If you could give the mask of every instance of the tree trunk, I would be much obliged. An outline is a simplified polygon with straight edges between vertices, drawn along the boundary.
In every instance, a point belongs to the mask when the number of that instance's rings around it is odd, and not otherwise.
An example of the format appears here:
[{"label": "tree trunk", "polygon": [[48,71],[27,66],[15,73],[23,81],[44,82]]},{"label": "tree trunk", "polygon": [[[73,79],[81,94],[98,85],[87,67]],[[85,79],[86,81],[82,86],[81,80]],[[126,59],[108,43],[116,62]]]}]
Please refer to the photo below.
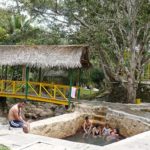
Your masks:
[{"label": "tree trunk", "polygon": [[133,82],[133,81],[130,75],[128,75],[128,78],[127,82],[128,80],[127,87],[127,102],[130,103],[135,103],[136,97],[137,84]]},{"label": "tree trunk", "polygon": [[123,87],[121,83],[117,82],[119,83],[116,83],[112,84],[112,87],[111,92],[108,97],[108,101],[111,102],[128,103],[127,102],[127,93],[126,88]]}]

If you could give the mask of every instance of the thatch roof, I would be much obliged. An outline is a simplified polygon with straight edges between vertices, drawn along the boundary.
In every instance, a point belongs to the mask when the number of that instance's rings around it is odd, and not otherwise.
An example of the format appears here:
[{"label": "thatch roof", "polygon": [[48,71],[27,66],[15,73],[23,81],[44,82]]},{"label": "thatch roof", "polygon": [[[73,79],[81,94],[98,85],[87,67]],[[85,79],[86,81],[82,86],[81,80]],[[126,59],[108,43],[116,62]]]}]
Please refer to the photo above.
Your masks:
[{"label": "thatch roof", "polygon": [[58,67],[65,68],[75,68],[88,67],[90,64],[88,54],[88,46],[80,45],[51,45],[53,46],[45,45],[36,45],[32,46],[24,45],[0,45],[0,65],[8,65],[12,66],[17,65],[26,65],[39,67],[46,68]]}]

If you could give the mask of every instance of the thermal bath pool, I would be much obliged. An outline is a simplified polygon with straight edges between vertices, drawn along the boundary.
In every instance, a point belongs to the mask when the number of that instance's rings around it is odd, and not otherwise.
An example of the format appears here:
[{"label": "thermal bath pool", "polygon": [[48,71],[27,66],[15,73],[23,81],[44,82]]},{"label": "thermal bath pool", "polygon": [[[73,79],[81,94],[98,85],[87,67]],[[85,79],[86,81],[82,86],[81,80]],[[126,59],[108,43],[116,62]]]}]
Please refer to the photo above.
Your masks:
[{"label": "thermal bath pool", "polygon": [[77,132],[75,135],[65,138],[65,140],[76,142],[83,143],[91,144],[96,145],[103,146],[111,143],[118,142],[115,140],[111,141],[107,141],[106,138],[102,137],[98,137],[94,138],[92,135],[86,136],[85,136],[83,132]]},{"label": "thermal bath pool", "polygon": [[[101,123],[105,122],[109,124],[111,128],[117,128],[120,130],[120,134],[124,136],[125,137],[130,137],[141,133],[150,130],[150,120],[141,116],[139,116],[122,111],[110,108],[107,106],[96,105],[95,107],[89,105],[81,105],[77,108],[75,112],[67,114],[62,115],[55,117],[34,122],[31,125],[31,133],[34,134],[39,135],[56,138],[63,139],[67,141],[72,141],[80,143],[85,143],[103,146],[111,143],[106,141],[103,138],[95,139],[93,137],[83,138],[83,134],[79,133],[77,133],[83,124],[85,116],[89,115],[89,118],[95,119]],[[115,143],[121,143],[119,142],[121,141],[117,142]]]}]

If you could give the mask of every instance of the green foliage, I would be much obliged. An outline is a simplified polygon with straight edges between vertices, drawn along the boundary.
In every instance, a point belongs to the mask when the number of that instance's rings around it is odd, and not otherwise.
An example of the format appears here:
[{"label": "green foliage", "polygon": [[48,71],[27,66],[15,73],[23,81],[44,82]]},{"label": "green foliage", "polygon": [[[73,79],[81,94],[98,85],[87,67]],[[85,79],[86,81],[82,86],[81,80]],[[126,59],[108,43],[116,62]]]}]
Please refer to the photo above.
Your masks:
[{"label": "green foliage", "polygon": [[0,27],[0,41],[4,41],[7,37],[7,32],[4,28]]},{"label": "green foliage", "polygon": [[5,10],[1,10],[2,13],[5,13],[5,22],[2,18],[1,21],[4,21],[0,24],[0,28],[3,28],[3,31],[6,31],[2,33],[0,33],[1,36],[5,33],[5,39],[0,39],[0,43],[5,44],[15,44],[28,37],[28,35],[31,35],[32,27],[31,28],[30,24],[29,20],[28,20],[23,16],[16,14],[12,12],[12,14],[9,13],[9,12]]},{"label": "green foliage", "polygon": [[[79,78],[80,78],[80,82],[82,86],[83,85],[88,86],[93,85],[97,87],[100,87],[102,80],[103,82],[104,76],[103,71],[98,68],[92,68],[88,69],[82,69],[80,75],[80,77],[79,76],[79,70],[73,70],[72,76],[73,78],[73,84],[76,85],[78,84]],[[68,83],[69,85],[69,82]]]},{"label": "green foliage", "polygon": [[102,70],[101,70],[97,68],[96,68],[92,70],[91,73],[91,80],[96,84],[100,86],[100,85],[104,78],[104,74],[103,74]]},{"label": "green foliage", "polygon": [[[65,37],[65,33],[61,31],[59,26],[55,26],[55,24],[51,24],[49,28],[51,29],[47,31],[46,29],[35,27],[35,22],[33,24],[33,22],[32,18],[28,19],[28,18],[15,12],[13,12],[6,10],[0,10],[0,44],[16,44],[39,45],[52,45],[63,44],[67,42],[64,38]],[[37,21],[36,21],[37,24],[39,22]],[[31,24],[32,22],[32,26]],[[4,18],[6,19],[3,19]]]},{"label": "green foliage", "polygon": [[0,150],[10,150],[7,146],[0,144]]},{"label": "green foliage", "polygon": [[96,92],[91,89],[87,89],[81,88],[80,91],[80,99],[90,99],[88,100],[93,99],[100,93],[98,92]]}]

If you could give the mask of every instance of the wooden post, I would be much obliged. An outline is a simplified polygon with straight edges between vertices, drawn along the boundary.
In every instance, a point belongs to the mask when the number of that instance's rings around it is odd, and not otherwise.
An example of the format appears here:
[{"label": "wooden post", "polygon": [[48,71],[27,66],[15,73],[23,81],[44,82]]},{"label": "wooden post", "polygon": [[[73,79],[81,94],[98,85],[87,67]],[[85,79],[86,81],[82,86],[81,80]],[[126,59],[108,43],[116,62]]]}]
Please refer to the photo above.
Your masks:
[{"label": "wooden post", "polygon": [[[42,71],[41,66],[39,69],[39,75],[38,82],[40,82],[41,82],[42,74],[41,75]],[[41,83],[38,85],[40,86],[36,88],[39,88],[37,89],[39,93],[40,97],[41,95],[41,91],[42,93],[41,88]]]},{"label": "wooden post", "polygon": [[42,76],[42,70],[40,66],[39,71],[39,77],[38,81],[41,82]]},{"label": "wooden post", "polygon": [[[5,113],[5,111],[7,111],[7,104],[6,101],[7,101],[7,98],[5,97],[2,98],[2,97],[0,98],[1,99],[1,107],[2,107],[2,112]],[[7,69],[8,67],[7,66],[5,67],[5,72],[4,72],[4,66],[2,66],[2,81],[4,77],[5,80],[7,80],[7,71],[8,69]],[[3,83],[2,83],[2,87],[1,87],[2,89],[1,89],[2,92],[3,90],[5,91],[5,88],[6,88],[6,81],[3,86]],[[4,74],[4,73],[6,73]],[[4,87],[3,87],[4,86]]]},{"label": "wooden post", "polygon": [[[8,66],[6,64],[5,69],[4,80],[7,80],[7,76]],[[6,86],[6,81],[4,85],[4,89],[5,91],[7,84]]]},{"label": "wooden post", "polygon": [[4,66],[2,65],[1,78],[2,80],[4,76]]},{"label": "wooden post", "polygon": [[150,78],[150,62],[148,65],[148,81]]},{"label": "wooden post", "polygon": [[29,68],[30,67],[26,66],[26,89],[25,87],[26,91],[25,89],[25,96],[27,100],[28,92],[28,87],[29,75]]},{"label": "wooden post", "polygon": [[70,69],[69,72],[70,85],[69,94],[69,96],[68,103],[70,107],[71,98],[71,95],[73,82],[72,69]]},{"label": "wooden post", "polygon": [[4,79],[7,80],[7,78],[8,66],[6,64],[5,69],[5,74]]},{"label": "wooden post", "polygon": [[81,80],[80,82],[81,78],[81,69],[79,69],[79,73],[78,84],[79,88],[78,91],[78,101],[80,98],[80,92]]},{"label": "wooden post", "polygon": [[15,68],[16,67],[11,67],[12,71],[12,75],[11,80],[15,80],[14,79],[15,70],[14,72]]},{"label": "wooden post", "polygon": [[25,81],[26,77],[26,65],[22,65],[22,81]]}]

